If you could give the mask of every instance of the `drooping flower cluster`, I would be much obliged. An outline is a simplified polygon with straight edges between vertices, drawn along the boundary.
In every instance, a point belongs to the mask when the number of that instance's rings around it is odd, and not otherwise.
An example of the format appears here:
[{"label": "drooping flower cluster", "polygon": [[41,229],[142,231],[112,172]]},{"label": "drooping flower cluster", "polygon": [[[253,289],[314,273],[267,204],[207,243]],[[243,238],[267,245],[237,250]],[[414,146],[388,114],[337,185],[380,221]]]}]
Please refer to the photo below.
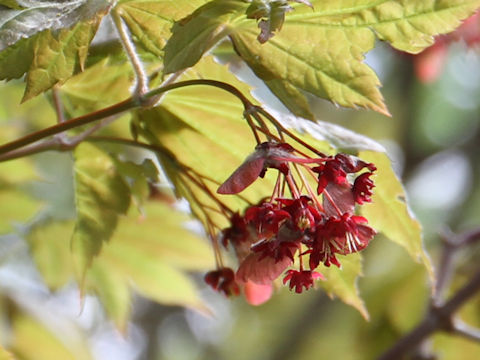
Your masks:
[{"label": "drooping flower cluster", "polygon": [[[355,205],[370,202],[374,183],[371,177],[376,169],[374,165],[347,154],[310,158],[296,151],[287,143],[265,142],[258,145],[255,152],[219,187],[218,192],[222,194],[235,194],[241,192],[259,177],[263,177],[268,167],[279,170],[278,180],[271,197],[247,208],[243,215],[236,213],[229,218],[231,226],[223,230],[222,241],[224,246],[232,245],[239,262],[239,266],[233,279],[230,272],[223,269],[207,274],[206,281],[215,288],[228,294],[236,293],[237,284],[271,286],[272,282],[285,272],[283,282],[298,293],[311,288],[315,280],[323,277],[316,269],[322,264],[327,267],[332,264],[341,267],[336,255],[346,255],[363,250],[377,232],[368,226],[366,218],[355,215]],[[221,270],[222,281],[217,280],[216,275]],[[315,182],[317,187],[311,188]],[[293,176],[294,169],[297,176]],[[308,175],[309,181],[303,173]]]}]

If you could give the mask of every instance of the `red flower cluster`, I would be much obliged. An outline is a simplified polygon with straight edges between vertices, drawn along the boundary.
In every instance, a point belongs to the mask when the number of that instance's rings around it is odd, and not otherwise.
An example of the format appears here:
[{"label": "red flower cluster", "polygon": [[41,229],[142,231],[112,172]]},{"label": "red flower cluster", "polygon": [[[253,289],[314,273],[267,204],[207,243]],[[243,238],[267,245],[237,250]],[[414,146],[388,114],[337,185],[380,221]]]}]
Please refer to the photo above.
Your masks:
[{"label": "red flower cluster", "polygon": [[[230,217],[231,226],[223,231],[223,246],[231,245],[235,251],[240,264],[234,278],[226,275],[226,268],[207,274],[207,282],[215,288],[228,294],[235,293],[232,289],[232,283],[266,285],[270,285],[286,270],[286,275],[283,280],[284,284],[289,283],[289,287],[299,293],[312,287],[315,279],[322,278],[321,274],[314,270],[322,263],[326,266],[333,264],[340,267],[336,254],[345,255],[363,250],[376,233],[368,224],[364,217],[354,215],[355,205],[370,202],[374,183],[370,177],[376,169],[374,165],[347,154],[317,158],[295,155],[294,149],[288,144],[267,142],[259,145],[256,150],[232,175],[219,189],[220,193],[232,194],[241,191],[252,183],[269,168],[279,169],[279,180],[283,179],[285,186],[280,186],[278,180],[272,197],[246,209],[243,216],[237,213]],[[314,179],[317,185],[316,194],[304,176],[293,177],[290,169],[297,165],[297,174],[301,169]],[[220,283],[216,278],[218,271],[222,272],[220,278],[227,279]],[[298,258],[296,269],[287,269],[295,263]],[[289,197],[285,196],[285,187],[289,189]],[[307,191],[308,195],[302,194],[303,189]],[[309,269],[305,269],[305,262]]]}]

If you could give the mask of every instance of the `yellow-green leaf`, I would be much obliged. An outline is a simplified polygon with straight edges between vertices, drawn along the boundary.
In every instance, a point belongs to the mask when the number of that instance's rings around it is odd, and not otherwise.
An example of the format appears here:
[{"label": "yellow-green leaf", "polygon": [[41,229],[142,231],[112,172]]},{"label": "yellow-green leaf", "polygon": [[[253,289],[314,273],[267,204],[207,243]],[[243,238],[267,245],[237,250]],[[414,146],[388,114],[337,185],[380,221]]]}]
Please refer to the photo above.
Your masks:
[{"label": "yellow-green leaf", "polygon": [[[132,84],[132,72],[130,64],[126,63],[118,64],[112,64],[111,58],[105,58],[84,71],[70,78],[62,87],[62,93],[64,101],[64,105],[68,112],[77,116],[112,105],[125,99],[130,96],[129,88]],[[81,113],[76,114],[77,109],[81,109]]]},{"label": "yellow-green leaf", "polygon": [[374,35],[368,28],[361,29],[336,27],[309,26],[286,22],[281,32],[274,37],[265,44],[261,44],[256,41],[257,31],[253,28],[246,29],[235,33],[231,37],[236,50],[259,77],[267,81],[274,79],[280,79],[291,87],[301,89],[312,94],[329,100],[338,105],[352,107],[359,106],[369,108],[387,114],[388,112],[383,102],[383,98],[378,88],[380,83],[373,70],[362,62],[364,53],[374,47]]},{"label": "yellow-green leaf", "polygon": [[230,34],[233,30],[245,17],[244,13],[249,4],[240,0],[214,0],[209,2],[184,19],[176,23],[172,30],[172,35],[165,46],[164,73],[171,73],[195,65],[203,55],[225,37]]},{"label": "yellow-green leaf", "polygon": [[6,351],[3,347],[0,346],[0,360],[15,360],[14,356],[10,352]]},{"label": "yellow-green leaf", "polygon": [[192,12],[199,6],[205,3],[205,0],[162,0],[158,1],[150,0],[128,0],[120,3],[115,9],[125,21],[132,33],[141,44],[149,51],[158,56],[162,56],[162,51],[170,34],[170,30],[175,21],[179,20]]},{"label": "yellow-green leaf", "polygon": [[404,248],[415,261],[422,263],[426,268],[432,281],[434,280],[434,275],[432,265],[429,258],[422,245],[422,230],[420,225],[411,212],[407,204],[405,192],[399,180],[391,167],[390,161],[385,153],[373,152],[364,151],[359,153],[359,157],[365,161],[374,163],[378,169],[375,178],[375,188],[371,203],[364,204],[362,207],[362,213],[368,220],[370,225],[378,231],[383,233],[387,237]]},{"label": "yellow-green leaf", "polygon": [[[241,102],[233,95],[223,90],[210,86],[196,86],[179,89],[167,93],[161,105],[151,109],[138,112],[138,117],[144,129],[144,136],[153,144],[161,145],[174,154],[181,163],[194,169],[201,175],[208,177],[212,180],[205,180],[205,186],[212,194],[216,194],[218,187],[246,158],[254,150],[256,143],[247,124],[242,115],[244,110]],[[211,209],[218,208],[218,204],[194,182],[185,176],[185,172],[179,170],[178,165],[160,154],[160,158],[170,178],[175,185],[178,195],[186,197],[190,202],[193,213],[206,225],[206,211],[213,221],[222,227],[228,224],[224,215]],[[204,78],[224,81],[233,85],[244,94],[248,94],[250,88],[234,77],[226,67],[218,64],[209,57],[204,59],[181,77],[182,80]],[[274,183],[274,172],[267,172],[266,178],[257,182],[241,194],[254,203],[270,193]],[[237,196],[222,196],[221,200],[234,211],[242,211],[247,204]],[[199,88],[203,96],[198,98]]]},{"label": "yellow-green leaf", "polygon": [[74,226],[73,222],[69,221],[63,222],[52,222],[35,226],[28,235],[27,239],[33,259],[36,264],[38,269],[49,288],[56,290],[62,287],[71,279],[73,272],[72,256],[70,246],[70,241]]},{"label": "yellow-green leaf", "polygon": [[45,31],[38,36],[33,47],[33,60],[29,69],[26,80],[27,84],[22,102],[25,101],[49,89],[56,84],[65,82],[77,69],[82,69],[88,52],[88,47],[96,32],[99,22],[99,18],[95,21],[78,23],[70,30],[61,30],[59,34],[55,36],[49,31]]},{"label": "yellow-green leaf", "polygon": [[9,80],[22,77],[27,72],[31,65],[33,58],[33,47],[36,37],[31,37],[33,38],[23,39],[0,52],[0,79],[5,80]]},{"label": "yellow-green leaf", "polygon": [[123,273],[119,272],[106,261],[104,261],[101,257],[92,263],[92,265],[87,274],[86,283],[86,287],[89,291],[93,291],[98,297],[108,315],[113,321],[119,330],[123,332],[127,331],[127,326],[130,314],[132,309],[130,285]]},{"label": "yellow-green leaf", "polygon": [[12,6],[15,10],[4,8],[0,8],[0,51],[14,44],[24,38],[29,38],[36,34],[45,30],[56,31],[73,27],[78,23],[83,21],[92,19],[95,15],[106,11],[110,5],[110,2],[106,0],[93,0],[61,1],[50,0],[46,2],[38,1],[21,1],[20,6],[15,6],[15,2],[8,0],[3,0],[7,6]]},{"label": "yellow-green leaf", "polygon": [[19,313],[14,316],[12,327],[13,333],[15,334],[13,343],[11,349],[18,358],[24,360],[50,360],[54,359],[71,360],[92,360],[93,358],[89,353],[84,339],[76,339],[62,337],[62,332],[57,328],[55,333],[32,317],[22,313]]},{"label": "yellow-green leaf", "polygon": [[195,285],[184,271],[189,270],[204,270],[214,266],[213,251],[205,240],[195,235],[184,227],[188,217],[159,202],[150,202],[145,205],[145,215],[131,215],[120,222],[117,233],[96,261],[104,268],[119,274],[125,281],[130,280],[135,288],[142,294],[147,297],[164,304],[185,306],[202,310],[206,310],[198,295]]},{"label": "yellow-green leaf", "polygon": [[338,259],[341,264],[341,269],[334,266],[328,267],[324,267],[317,269],[325,276],[326,280],[317,282],[331,297],[336,296],[340,298],[343,302],[356,308],[366,320],[370,317],[363,301],[360,297],[357,285],[358,276],[362,276],[362,258],[360,254],[356,253],[345,256],[338,256]]},{"label": "yellow-green leaf", "polygon": [[450,32],[460,25],[462,20],[473,14],[480,6],[480,1],[476,0],[446,0],[426,1],[404,0],[400,2],[394,1],[385,2],[371,9],[362,11],[359,15],[363,18],[364,26],[370,24],[378,37],[382,40],[387,41],[394,47],[400,50],[412,53],[418,53],[427,47],[433,44],[434,40],[433,36]]},{"label": "yellow-green leaf", "polygon": [[95,255],[99,253],[103,243],[110,239],[116,228],[119,215],[127,212],[130,202],[130,193],[129,188],[117,171],[113,160],[110,156],[91,144],[83,143],[77,147],[74,153],[75,157],[75,200],[77,216],[74,234],[72,240],[72,249],[74,256],[76,268],[80,275],[83,275]]},{"label": "yellow-green leaf", "polygon": [[41,205],[40,203],[23,190],[19,188],[11,186],[0,186],[0,203],[2,204],[0,207],[0,234],[6,233],[12,230],[15,223],[25,222],[31,219],[36,212],[40,209]]},{"label": "yellow-green leaf", "polygon": [[315,118],[311,110],[307,99],[300,89],[292,85],[288,82],[283,80],[277,79],[265,81],[265,83],[268,87],[294,115],[307,119],[314,120]]}]

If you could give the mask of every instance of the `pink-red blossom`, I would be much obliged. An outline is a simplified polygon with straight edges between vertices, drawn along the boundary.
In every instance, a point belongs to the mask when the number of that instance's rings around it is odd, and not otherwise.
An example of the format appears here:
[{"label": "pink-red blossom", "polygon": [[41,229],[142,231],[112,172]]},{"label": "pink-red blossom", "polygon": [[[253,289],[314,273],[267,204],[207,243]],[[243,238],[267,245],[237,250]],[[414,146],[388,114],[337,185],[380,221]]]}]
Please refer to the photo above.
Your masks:
[{"label": "pink-red blossom", "polygon": [[307,290],[314,286],[314,280],[319,279],[323,279],[323,275],[317,272],[309,270],[304,270],[300,271],[291,269],[286,272],[288,274],[284,277],[283,282],[285,285],[289,281],[289,288],[291,291],[294,287],[296,293],[302,293],[303,289]]}]

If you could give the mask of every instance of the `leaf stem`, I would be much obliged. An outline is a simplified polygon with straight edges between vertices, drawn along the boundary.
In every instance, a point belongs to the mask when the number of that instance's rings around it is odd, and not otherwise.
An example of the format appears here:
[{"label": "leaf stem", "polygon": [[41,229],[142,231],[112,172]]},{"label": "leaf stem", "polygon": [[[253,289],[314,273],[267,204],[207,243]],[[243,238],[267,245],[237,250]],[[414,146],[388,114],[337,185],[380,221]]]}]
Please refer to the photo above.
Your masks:
[{"label": "leaf stem", "polygon": [[140,98],[149,91],[148,81],[148,77],[144,68],[143,64],[138,55],[136,51],[135,46],[127,29],[117,10],[113,9],[110,13],[115,26],[122,44],[129,60],[132,65],[136,79],[136,85],[134,91],[134,97]]},{"label": "leaf stem", "polygon": [[211,86],[219,88],[231,93],[233,95],[237,97],[242,103],[246,111],[251,111],[251,109],[256,107],[243,95],[244,94],[235,87],[227,83],[220,81],[208,79],[190,79],[192,80],[187,80],[169,84],[156,89],[150,91],[144,95],[144,99],[149,99],[165,92],[175,89],[188,86],[201,85]]}]

